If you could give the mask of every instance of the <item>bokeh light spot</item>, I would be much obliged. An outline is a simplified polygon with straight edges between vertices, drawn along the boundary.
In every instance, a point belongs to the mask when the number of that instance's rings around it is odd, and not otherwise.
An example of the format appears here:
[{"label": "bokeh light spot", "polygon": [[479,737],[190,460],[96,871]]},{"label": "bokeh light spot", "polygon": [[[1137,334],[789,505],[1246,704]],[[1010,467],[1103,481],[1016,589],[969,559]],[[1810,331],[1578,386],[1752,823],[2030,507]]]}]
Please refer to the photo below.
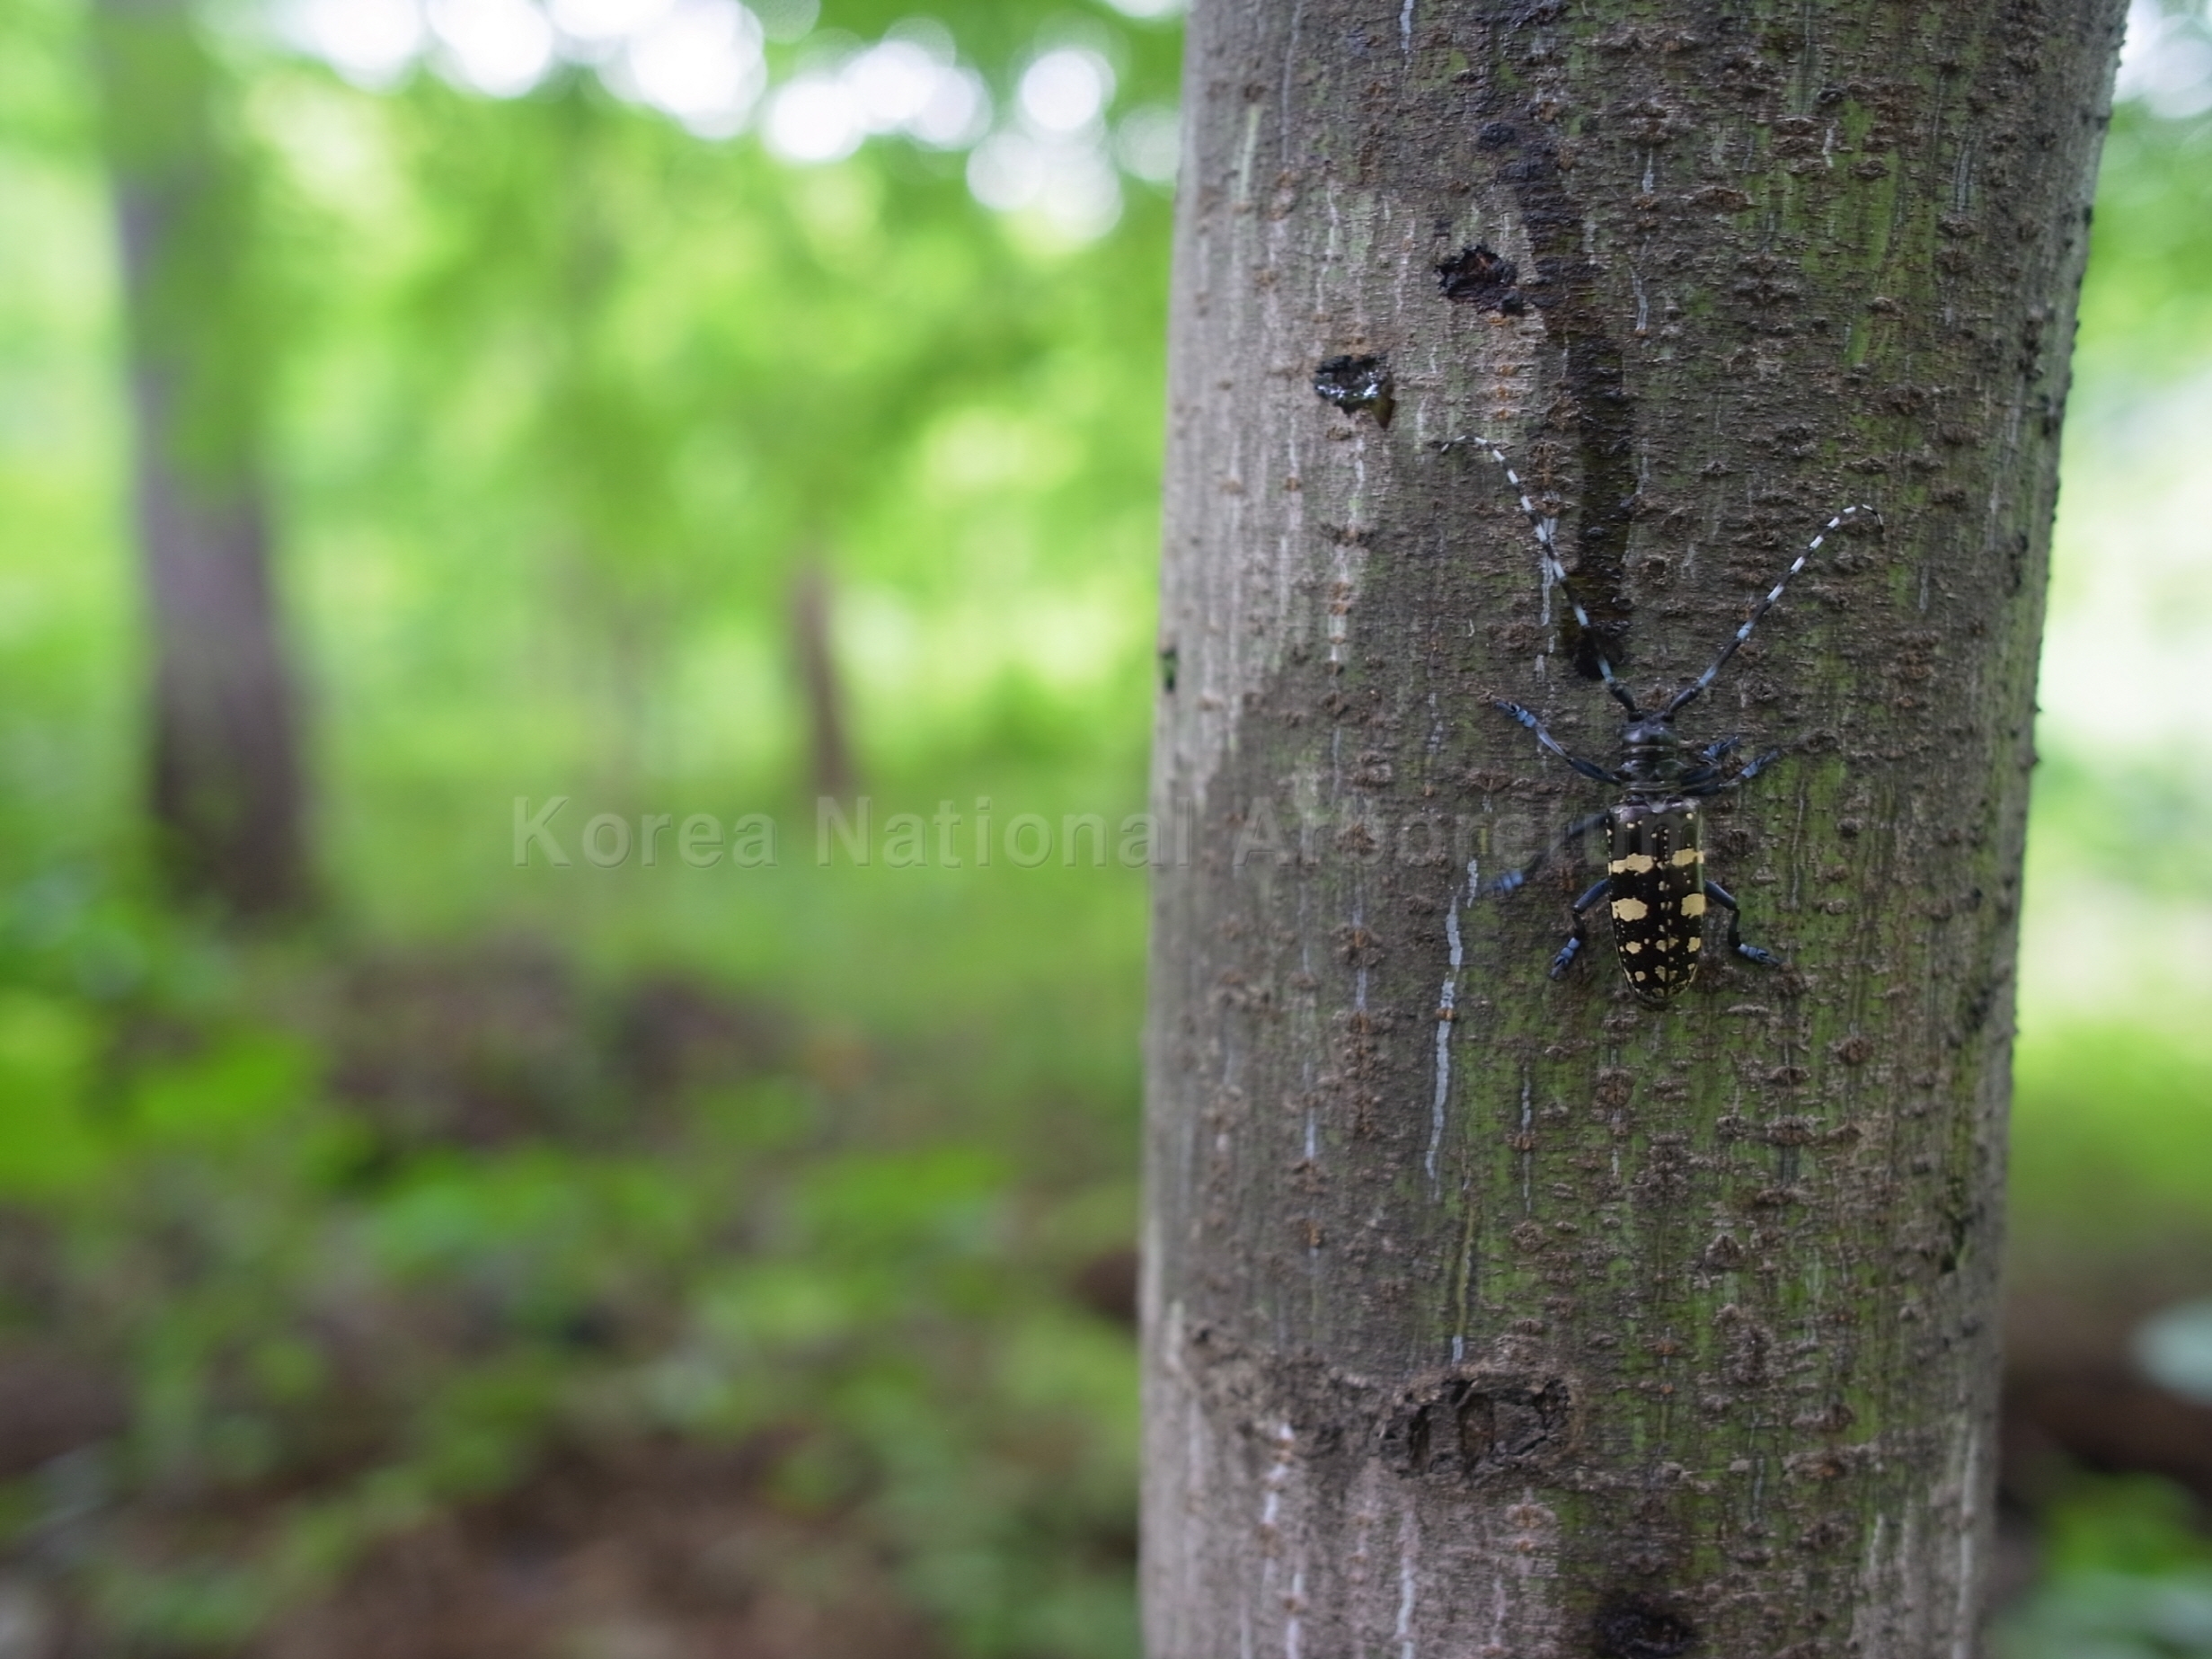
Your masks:
[{"label": "bokeh light spot", "polygon": [[793,79],[777,91],[768,106],[764,135],[770,148],[786,159],[809,164],[827,163],[853,154],[866,133],[862,110],[841,77],[810,73]]},{"label": "bokeh light spot", "polygon": [[473,90],[499,99],[518,96],[535,85],[554,61],[553,28],[544,13],[527,0],[430,0],[429,23],[441,48],[438,66],[449,77]]},{"label": "bokeh light spot", "polygon": [[1181,144],[1180,114],[1175,109],[1151,104],[1131,111],[1118,126],[1115,136],[1115,151],[1124,168],[1134,175],[1155,184],[1172,184],[1178,172]]},{"label": "bokeh light spot", "polygon": [[580,42],[618,42],[653,25],[671,10],[676,0],[551,0],[551,19],[562,34]]},{"label": "bokeh light spot", "polygon": [[1113,71],[1102,56],[1084,48],[1063,47],[1039,55],[1022,75],[1019,87],[1019,101],[1024,118],[1047,133],[1073,134],[1097,121],[1115,90]]},{"label": "bokeh light spot", "polygon": [[2154,0],[2131,0],[2115,88],[2116,98],[2139,100],[2155,114],[2171,120],[2187,120],[2212,110],[2212,35],[2200,7],[2194,13],[2167,11]]},{"label": "bokeh light spot", "polygon": [[763,31],[755,15],[737,0],[683,0],[664,17],[632,40],[617,64],[610,66],[608,82],[619,93],[659,109],[702,137],[723,138],[740,130],[764,90]]},{"label": "bokeh light spot", "polygon": [[428,45],[428,29],[418,0],[304,0],[286,17],[284,31],[305,49],[327,62],[347,79],[371,89],[388,88],[404,75]]}]

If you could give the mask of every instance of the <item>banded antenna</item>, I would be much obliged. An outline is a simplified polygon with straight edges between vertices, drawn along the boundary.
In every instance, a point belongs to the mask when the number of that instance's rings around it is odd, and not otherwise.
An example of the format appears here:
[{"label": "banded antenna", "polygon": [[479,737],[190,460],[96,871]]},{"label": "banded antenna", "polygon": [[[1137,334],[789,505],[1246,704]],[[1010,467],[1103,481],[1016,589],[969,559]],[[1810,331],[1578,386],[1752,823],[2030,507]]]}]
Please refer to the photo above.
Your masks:
[{"label": "banded antenna", "polygon": [[1455,441],[1479,445],[1500,466],[1517,494],[1519,505],[1535,533],[1546,588],[1556,586],[1565,597],[1579,627],[1591,640],[1605,688],[1632,716],[1641,713],[1628,689],[1615,679],[1613,666],[1597,642],[1601,639],[1571,587],[1555,545],[1556,519],[1540,512],[1501,448],[1486,437],[1475,436]]}]

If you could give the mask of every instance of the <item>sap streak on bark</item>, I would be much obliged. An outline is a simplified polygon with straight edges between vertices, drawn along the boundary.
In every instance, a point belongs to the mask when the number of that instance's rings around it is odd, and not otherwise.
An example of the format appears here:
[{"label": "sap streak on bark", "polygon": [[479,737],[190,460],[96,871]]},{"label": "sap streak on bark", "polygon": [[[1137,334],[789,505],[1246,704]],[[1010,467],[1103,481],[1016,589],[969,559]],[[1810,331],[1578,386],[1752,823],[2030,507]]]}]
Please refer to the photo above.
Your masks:
[{"label": "sap streak on bark", "polygon": [[[1719,10],[1694,2],[1200,4],[1191,18],[1177,274],[1163,635],[1177,669],[1159,704],[1155,801],[1197,815],[1196,856],[1157,883],[1148,1067],[1145,1597],[1152,1659],[1252,1654],[1556,1656],[1683,1654],[1945,1659],[1972,1652],[1987,1531],[1994,1280],[2029,726],[2066,360],[2120,0],[1829,0]],[[1643,1010],[1601,961],[1546,984],[1576,874],[1559,869],[1509,900],[1465,903],[1468,859],[1503,870],[1597,800],[1486,704],[1499,696],[1541,709],[1564,741],[1605,755],[1616,717],[1560,652],[1526,528],[1473,435],[1497,439],[1574,534],[1563,551],[1602,635],[1632,633],[1637,693],[1693,676],[1809,537],[1845,501],[1873,500],[1886,524],[1831,540],[1682,732],[1797,747],[1711,825],[1714,860],[1787,970],[1718,965],[1669,1010]],[[1396,407],[1388,426],[1314,394],[1323,362],[1386,359]],[[1455,303],[1437,274],[1473,249],[1520,306]]]}]

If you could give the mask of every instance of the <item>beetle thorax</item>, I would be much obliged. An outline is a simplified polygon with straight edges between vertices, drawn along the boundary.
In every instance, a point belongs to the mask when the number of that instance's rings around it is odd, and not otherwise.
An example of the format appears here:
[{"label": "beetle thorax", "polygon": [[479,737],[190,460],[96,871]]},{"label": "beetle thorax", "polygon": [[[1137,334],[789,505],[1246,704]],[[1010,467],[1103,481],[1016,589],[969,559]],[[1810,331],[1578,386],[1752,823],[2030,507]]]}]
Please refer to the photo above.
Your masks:
[{"label": "beetle thorax", "polygon": [[1623,757],[1618,769],[1634,795],[1671,790],[1683,774],[1682,747],[1669,723],[1662,717],[1646,715],[1632,720],[1623,732]]}]

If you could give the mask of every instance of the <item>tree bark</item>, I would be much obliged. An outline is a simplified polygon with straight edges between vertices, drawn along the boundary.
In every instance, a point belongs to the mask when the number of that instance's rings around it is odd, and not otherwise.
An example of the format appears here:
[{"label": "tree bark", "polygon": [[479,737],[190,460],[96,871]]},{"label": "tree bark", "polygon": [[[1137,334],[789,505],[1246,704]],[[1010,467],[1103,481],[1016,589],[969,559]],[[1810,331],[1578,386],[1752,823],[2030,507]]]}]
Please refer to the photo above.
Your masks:
[{"label": "tree bark", "polygon": [[94,36],[127,300],[137,520],[154,666],[150,715],[149,795],[159,862],[177,892],[245,918],[293,910],[307,895],[303,791],[294,686],[282,650],[270,587],[268,521],[260,469],[262,346],[270,322],[248,277],[249,182],[217,132],[211,67],[182,0],[96,0]]},{"label": "tree bark", "polygon": [[[1195,828],[1156,882],[1149,1071],[1144,1584],[1152,1659],[1236,1655],[1962,1655],[1975,1651],[1990,1541],[2000,1200],[2032,696],[2066,367],[2122,0],[1813,0],[1805,4],[1199,0],[1190,22],[1176,273],[1155,811]],[[1658,1010],[1631,994],[1604,930],[1558,982],[1544,973],[1588,871],[1557,866],[1504,899],[1473,892],[1610,796],[1550,759],[1490,700],[1528,704],[1568,746],[1612,765],[1622,717],[1593,679],[1602,652],[1641,699],[1689,683],[1827,519],[1862,501],[1880,511],[1830,537],[1680,732],[1789,752],[1707,823],[1711,865],[1782,967],[1726,962],[1717,925],[1692,990]],[[1472,435],[1497,439],[1558,521],[1573,606],[1548,588],[1511,490]]]}]

